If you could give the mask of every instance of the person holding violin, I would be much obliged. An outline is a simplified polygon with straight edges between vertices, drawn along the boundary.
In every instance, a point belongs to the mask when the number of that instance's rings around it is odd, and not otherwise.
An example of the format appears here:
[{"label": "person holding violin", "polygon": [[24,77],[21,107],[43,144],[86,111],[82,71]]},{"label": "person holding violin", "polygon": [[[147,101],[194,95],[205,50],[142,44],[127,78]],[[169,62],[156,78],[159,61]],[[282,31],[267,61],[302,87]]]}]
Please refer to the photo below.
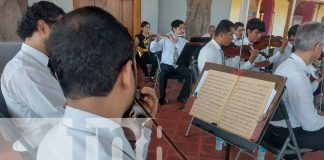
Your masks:
[{"label": "person holding violin", "polygon": [[244,24],[241,22],[237,22],[234,24],[234,28],[233,39],[232,41],[235,45],[240,46],[240,44],[242,45],[243,36],[244,30]]},{"label": "person holding violin", "polygon": [[[136,60],[140,66],[144,74],[144,77],[145,81],[150,81],[148,80],[155,81],[155,79],[154,78],[157,67],[157,62],[156,58],[153,53],[151,53],[149,49],[149,45],[151,41],[150,29],[150,25],[147,21],[143,21],[141,24],[141,31],[139,34],[135,35],[135,39],[134,42],[137,53],[136,56]],[[152,65],[151,68],[150,72],[149,74],[147,64]]]},{"label": "person holding violin", "polygon": [[[129,120],[133,121],[126,112],[132,108],[135,99],[136,81],[136,68],[134,64],[134,47],[132,38],[125,27],[115,18],[108,12],[100,8],[93,6],[88,6],[74,10],[66,15],[56,25],[49,39],[49,49],[57,61],[58,79],[61,85],[67,100],[64,116],[60,123],[53,127],[43,139],[38,149],[37,156],[37,160],[64,160],[89,159],[97,159],[101,160],[112,159],[123,159],[127,160],[146,159],[148,145],[150,140],[152,120],[145,121],[139,125],[136,123],[124,125],[125,120]],[[141,93],[145,95],[142,99],[150,113],[152,118],[155,117],[157,109],[157,99],[155,95],[155,91],[151,88],[143,88]],[[134,132],[135,136],[139,137],[136,142],[136,151],[134,151],[125,135],[122,126],[130,128],[138,128],[140,132]]]},{"label": "person holding violin", "polygon": [[[222,20],[220,22],[216,28],[214,38],[203,47],[200,52],[198,58],[198,68],[200,72],[203,69],[205,62],[210,62],[224,65],[228,66],[237,67],[241,59],[237,56],[229,58],[226,58],[222,49],[222,47],[227,46],[228,46],[232,43],[233,35],[234,25],[231,21],[227,20]],[[253,62],[258,54],[256,52],[252,52],[247,62],[246,62],[241,66],[239,66],[243,69],[248,69],[252,67]]]},{"label": "person holding violin", "polygon": [[[275,75],[283,76],[288,78],[286,84],[286,89],[281,98],[286,106],[290,121],[292,125],[299,147],[318,150],[324,150],[324,116],[323,112],[319,114],[315,108],[313,100],[314,100],[312,88],[307,69],[307,65],[311,64],[319,58],[324,49],[324,25],[317,22],[310,23],[306,23],[298,27],[295,42],[295,52],[291,54],[289,58],[277,67]],[[285,139],[288,135],[287,127],[283,119],[282,121],[272,121],[268,128],[266,136],[279,144],[283,144]]]},{"label": "person holding violin", "polygon": [[[247,22],[246,31],[246,37],[244,37],[243,41],[243,45],[247,45],[248,46],[255,52],[261,53],[260,50],[266,48],[268,44],[268,39],[261,39],[263,31],[264,33],[265,31],[265,24],[261,20],[256,18],[252,18]],[[257,58],[255,59],[255,63],[253,68],[252,69],[252,70],[259,71],[261,66],[262,67],[266,67],[268,66],[278,59],[279,54],[281,53],[277,52],[272,56],[267,58],[264,55],[258,54]],[[285,43],[282,43],[282,44],[281,48],[285,48]],[[241,46],[240,44],[237,45]]]}]

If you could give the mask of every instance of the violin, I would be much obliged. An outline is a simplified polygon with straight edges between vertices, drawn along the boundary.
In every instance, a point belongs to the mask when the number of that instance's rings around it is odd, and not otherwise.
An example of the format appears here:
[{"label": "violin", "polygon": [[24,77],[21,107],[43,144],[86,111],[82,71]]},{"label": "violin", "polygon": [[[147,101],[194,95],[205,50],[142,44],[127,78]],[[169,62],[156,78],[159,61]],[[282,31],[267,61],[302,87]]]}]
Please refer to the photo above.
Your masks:
[{"label": "violin", "polygon": [[[237,46],[233,43],[232,42],[230,46],[227,46],[222,48],[224,53],[224,56],[228,58],[238,56],[240,56],[240,52],[241,46]],[[243,45],[242,47],[242,51],[241,58],[246,59],[244,60],[248,60],[249,59],[251,55],[250,50],[251,52],[251,47],[247,45]]]},{"label": "violin", "polygon": [[262,35],[260,39],[253,44],[253,46],[255,49],[259,49],[260,50],[268,47],[272,48],[275,47],[277,48],[282,46],[282,41],[280,40],[284,39],[284,38],[280,36],[266,35]]},{"label": "violin", "polygon": [[[157,121],[153,118],[149,111],[148,111],[150,107],[149,106],[145,101],[144,98],[147,95],[145,95],[138,89],[137,88],[136,93],[135,101],[140,108],[142,112],[137,114],[137,117],[142,117],[149,118],[153,123],[155,127],[156,127],[160,126]],[[160,131],[161,131],[163,136],[171,147],[173,148],[180,157],[183,160],[187,160],[187,157],[185,155],[177,146],[165,132],[165,131],[161,129]]]}]

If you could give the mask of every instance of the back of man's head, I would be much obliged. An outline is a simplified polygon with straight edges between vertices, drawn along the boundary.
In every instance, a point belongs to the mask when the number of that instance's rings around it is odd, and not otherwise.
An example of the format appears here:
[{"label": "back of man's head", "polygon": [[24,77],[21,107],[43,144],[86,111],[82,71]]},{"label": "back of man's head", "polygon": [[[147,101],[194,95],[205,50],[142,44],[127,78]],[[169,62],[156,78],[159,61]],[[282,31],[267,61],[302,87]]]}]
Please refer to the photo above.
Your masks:
[{"label": "back of man's head", "polygon": [[288,31],[288,39],[292,38],[291,37],[296,35],[297,30],[299,26],[298,24],[291,26]]},{"label": "back of man's head", "polygon": [[217,36],[221,33],[227,33],[231,31],[231,30],[234,26],[233,22],[232,22],[228,20],[224,19],[225,20],[221,20],[217,26],[215,30],[215,36]]},{"label": "back of man's head", "polygon": [[65,14],[63,10],[61,8],[50,2],[44,1],[34,3],[31,7],[28,7],[26,12],[23,16],[21,20],[18,24],[18,26],[17,33],[22,40],[24,40],[27,38],[32,36],[33,34],[37,29],[39,20],[43,20],[50,26],[54,24],[59,18],[61,16]]},{"label": "back of man's head", "polygon": [[49,50],[57,61],[57,66],[58,78],[64,93],[67,98],[72,99],[79,99],[87,97],[102,97],[106,96],[111,92],[119,74],[124,64],[133,59],[133,44],[132,39],[126,28],[109,13],[97,7],[90,7],[79,8],[67,14],[56,24],[49,41]]},{"label": "back of man's head", "polygon": [[264,21],[263,23],[260,19],[254,18],[250,19],[247,23],[246,30],[250,30],[252,32],[254,30],[259,30],[261,32],[265,32],[265,26]]},{"label": "back of man's head", "polygon": [[297,50],[304,51],[308,51],[312,49],[315,45],[319,44],[319,43],[323,45],[324,41],[324,25],[318,22],[312,22],[310,23],[306,23],[298,27],[297,32],[295,38],[295,49]]}]

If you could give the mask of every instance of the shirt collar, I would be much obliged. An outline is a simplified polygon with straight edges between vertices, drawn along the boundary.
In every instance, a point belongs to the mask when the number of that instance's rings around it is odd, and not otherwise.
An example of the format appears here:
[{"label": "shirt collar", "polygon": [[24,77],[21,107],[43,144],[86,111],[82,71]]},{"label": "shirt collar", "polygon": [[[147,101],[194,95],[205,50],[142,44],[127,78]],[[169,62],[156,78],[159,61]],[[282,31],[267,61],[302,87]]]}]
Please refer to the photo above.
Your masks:
[{"label": "shirt collar", "polygon": [[302,67],[305,71],[306,73],[310,73],[309,72],[308,68],[306,64],[303,60],[303,59],[299,57],[299,56],[294,53],[292,53],[290,57],[296,61],[298,65],[298,66]]},{"label": "shirt collar", "polygon": [[244,40],[244,44],[247,45],[253,45],[253,43],[251,43],[247,37],[248,36],[245,36],[243,42]]},{"label": "shirt collar", "polygon": [[222,50],[220,46],[215,40],[215,39],[212,38],[211,42],[217,49],[218,50]]},{"label": "shirt collar", "polygon": [[22,43],[21,51],[25,54],[27,54],[46,67],[47,67],[49,59],[45,54],[45,53],[42,52],[32,47],[25,43]]}]

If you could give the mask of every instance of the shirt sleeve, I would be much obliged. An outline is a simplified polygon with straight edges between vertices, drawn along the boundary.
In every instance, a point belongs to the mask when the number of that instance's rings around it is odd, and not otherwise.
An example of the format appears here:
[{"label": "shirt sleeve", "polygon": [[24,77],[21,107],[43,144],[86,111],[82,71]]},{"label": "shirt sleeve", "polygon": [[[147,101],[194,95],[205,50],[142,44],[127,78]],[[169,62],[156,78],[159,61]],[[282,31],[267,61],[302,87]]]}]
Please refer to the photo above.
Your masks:
[{"label": "shirt sleeve", "polygon": [[269,56],[269,60],[270,64],[277,62],[281,54],[279,50],[280,49],[276,49],[275,48],[274,53],[270,58]]},{"label": "shirt sleeve", "polygon": [[156,41],[158,40],[153,40],[150,45],[150,51],[154,53],[154,52],[158,52],[162,50],[163,48],[163,44],[164,38],[160,39],[162,40]]},{"label": "shirt sleeve", "polygon": [[[64,106],[66,101],[61,88],[58,83],[52,75],[40,72],[37,74],[31,75],[32,73],[38,71],[28,71],[24,70],[19,73],[15,74],[13,78],[9,81],[9,85],[12,91],[16,92],[18,100],[22,104],[27,106],[31,109],[33,113],[21,113],[20,117],[38,118],[40,116],[43,118],[59,118],[63,116],[64,110]],[[19,82],[22,80],[24,81],[23,83]]]},{"label": "shirt sleeve", "polygon": [[304,130],[309,131],[315,131],[321,129],[324,125],[324,117],[319,115],[318,114],[316,108],[314,107],[312,89],[310,85],[309,80],[306,76],[298,75],[294,75],[296,76],[289,77],[286,84],[288,99],[289,106],[291,107],[292,112],[297,119],[301,124],[301,126]]},{"label": "shirt sleeve", "polygon": [[209,48],[203,48],[199,54],[198,59],[198,68],[200,72],[203,68],[206,62],[209,62],[218,64],[222,64],[222,58],[219,52],[215,53],[215,51]]}]

